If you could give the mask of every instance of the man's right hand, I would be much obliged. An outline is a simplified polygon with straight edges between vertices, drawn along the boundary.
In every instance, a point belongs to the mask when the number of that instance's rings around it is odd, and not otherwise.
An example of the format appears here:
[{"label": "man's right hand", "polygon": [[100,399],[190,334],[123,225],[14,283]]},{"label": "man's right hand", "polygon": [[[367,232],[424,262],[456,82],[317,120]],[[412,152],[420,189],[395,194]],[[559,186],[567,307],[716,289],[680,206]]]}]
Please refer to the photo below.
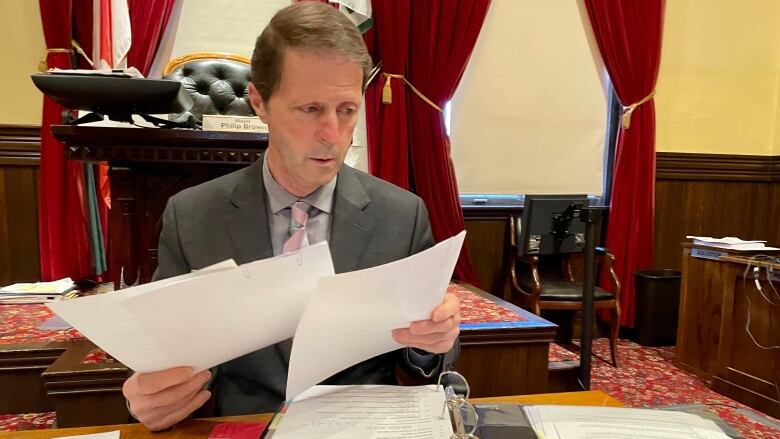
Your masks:
[{"label": "man's right hand", "polygon": [[186,418],[205,403],[210,397],[211,393],[203,388],[210,378],[211,374],[207,369],[195,375],[190,367],[178,367],[158,372],[150,373],[136,373],[126,380],[123,386],[123,393],[128,402],[128,406],[132,415],[152,431],[163,430]]}]

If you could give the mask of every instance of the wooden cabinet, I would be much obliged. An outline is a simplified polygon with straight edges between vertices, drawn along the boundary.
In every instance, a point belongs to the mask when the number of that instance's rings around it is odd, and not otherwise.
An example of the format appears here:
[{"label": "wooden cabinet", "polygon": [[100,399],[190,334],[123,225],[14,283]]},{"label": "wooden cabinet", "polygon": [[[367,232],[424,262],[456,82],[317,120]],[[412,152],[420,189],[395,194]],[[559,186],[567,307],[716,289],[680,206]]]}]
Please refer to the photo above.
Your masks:
[{"label": "wooden cabinet", "polygon": [[111,197],[112,208],[109,215],[109,277],[118,289],[122,271],[127,284],[144,283],[150,280],[157,265],[157,248],[161,225],[161,216],[169,197],[182,190],[236,170],[253,162],[267,146],[267,134],[232,132],[213,132],[190,130],[125,128],[58,125],[52,127],[53,136],[65,143],[67,159],[107,163],[110,167]]},{"label": "wooden cabinet", "polygon": [[[780,279],[768,279],[766,268],[772,267],[776,276],[780,271],[780,265],[756,261],[744,255],[729,254],[717,260],[696,258],[691,255],[691,245],[684,245],[679,323],[675,364],[707,381],[715,391],[776,417],[780,417],[780,350],[764,348],[780,345],[780,306],[771,305],[766,298],[778,303],[780,299],[772,289],[780,290]],[[756,279],[751,268],[745,278],[746,268],[760,266]],[[750,318],[749,333],[746,327]]]}]

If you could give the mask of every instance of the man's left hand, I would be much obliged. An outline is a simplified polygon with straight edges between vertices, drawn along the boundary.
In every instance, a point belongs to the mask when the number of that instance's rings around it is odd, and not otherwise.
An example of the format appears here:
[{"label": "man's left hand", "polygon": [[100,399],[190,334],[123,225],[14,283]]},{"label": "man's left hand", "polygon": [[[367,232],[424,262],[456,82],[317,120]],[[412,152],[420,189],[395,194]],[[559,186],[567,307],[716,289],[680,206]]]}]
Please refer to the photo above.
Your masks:
[{"label": "man's left hand", "polygon": [[459,299],[453,294],[447,293],[442,303],[434,309],[429,320],[415,321],[408,327],[393,330],[393,337],[397,342],[409,347],[420,349],[435,354],[446,353],[451,349],[459,333],[460,316],[459,311]]}]

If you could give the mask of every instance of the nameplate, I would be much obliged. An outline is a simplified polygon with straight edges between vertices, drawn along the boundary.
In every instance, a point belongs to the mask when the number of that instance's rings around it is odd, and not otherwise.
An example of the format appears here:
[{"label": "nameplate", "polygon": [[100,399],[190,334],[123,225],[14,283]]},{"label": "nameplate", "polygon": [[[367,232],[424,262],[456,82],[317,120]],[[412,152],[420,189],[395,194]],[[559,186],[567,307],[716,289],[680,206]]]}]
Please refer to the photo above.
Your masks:
[{"label": "nameplate", "polygon": [[268,133],[268,128],[266,124],[262,123],[259,117],[236,116],[226,115],[211,115],[203,114],[203,123],[202,130],[207,131],[249,132]]},{"label": "nameplate", "polygon": [[697,258],[703,259],[718,260],[722,256],[726,256],[729,254],[726,252],[716,250],[693,247],[691,252],[691,256]]}]

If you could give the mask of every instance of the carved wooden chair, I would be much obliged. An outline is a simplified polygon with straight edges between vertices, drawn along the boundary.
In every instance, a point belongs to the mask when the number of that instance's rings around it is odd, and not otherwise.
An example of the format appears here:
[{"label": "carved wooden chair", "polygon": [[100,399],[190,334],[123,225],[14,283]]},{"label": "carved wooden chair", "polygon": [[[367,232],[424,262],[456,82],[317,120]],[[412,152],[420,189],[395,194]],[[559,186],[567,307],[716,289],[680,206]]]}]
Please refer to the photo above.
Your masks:
[{"label": "carved wooden chair", "polygon": [[[575,281],[572,268],[572,256],[566,255],[561,257],[561,265],[558,276],[546,276],[542,279],[539,256],[531,255],[523,255],[519,244],[520,216],[512,216],[510,223],[510,236],[512,248],[512,261],[510,273],[513,290],[522,303],[538,316],[545,309],[578,311],[582,309],[582,282]],[[612,365],[617,368],[616,348],[618,332],[620,324],[620,307],[619,300],[621,286],[613,267],[615,257],[605,248],[599,246],[596,250],[597,265],[605,267],[608,271],[614,293],[596,286],[594,290],[594,310],[607,309],[611,310],[610,335],[610,346]],[[525,277],[520,274],[520,268],[524,268]]]}]

